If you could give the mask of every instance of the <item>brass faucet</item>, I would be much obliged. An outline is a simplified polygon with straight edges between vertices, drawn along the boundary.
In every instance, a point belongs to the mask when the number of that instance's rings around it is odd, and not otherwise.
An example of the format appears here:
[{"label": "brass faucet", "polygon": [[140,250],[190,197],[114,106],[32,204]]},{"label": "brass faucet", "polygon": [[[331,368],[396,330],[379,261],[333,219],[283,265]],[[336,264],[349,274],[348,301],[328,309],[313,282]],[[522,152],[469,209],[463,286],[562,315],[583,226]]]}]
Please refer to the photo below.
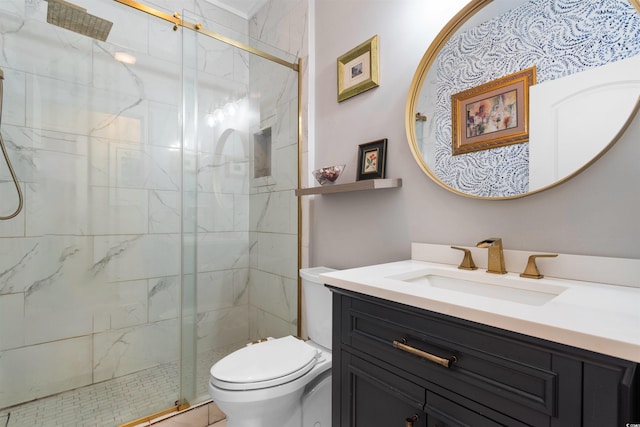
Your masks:
[{"label": "brass faucet", "polygon": [[476,270],[477,268],[473,260],[472,255],[469,249],[453,246],[450,247],[453,249],[459,250],[464,252],[464,256],[462,261],[458,267],[458,269],[471,270]]},{"label": "brass faucet", "polygon": [[559,254],[534,254],[529,257],[527,265],[524,272],[520,274],[520,277],[539,279],[545,277],[540,273],[536,264],[536,258],[545,257],[557,257]]},{"label": "brass faucet", "polygon": [[479,242],[476,245],[476,247],[481,248],[488,248],[488,267],[487,272],[497,274],[506,274],[507,272],[505,266],[502,242],[502,238],[490,238]]}]

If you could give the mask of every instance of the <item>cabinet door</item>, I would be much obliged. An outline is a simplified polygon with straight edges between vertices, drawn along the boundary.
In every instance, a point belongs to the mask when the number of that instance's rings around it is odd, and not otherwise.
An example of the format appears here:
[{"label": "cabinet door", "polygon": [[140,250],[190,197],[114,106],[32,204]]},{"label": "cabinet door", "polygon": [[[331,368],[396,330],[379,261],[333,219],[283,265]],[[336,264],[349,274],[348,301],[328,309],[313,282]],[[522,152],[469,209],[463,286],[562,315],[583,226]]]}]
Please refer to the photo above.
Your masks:
[{"label": "cabinet door", "polygon": [[501,427],[507,425],[515,427],[524,427],[524,424],[512,419],[506,420],[503,415],[501,422],[495,421],[487,417],[448,399],[431,392],[427,392],[427,404],[425,410],[429,411],[428,427],[458,427],[462,426],[483,427]]},{"label": "cabinet door", "polygon": [[426,427],[426,415],[422,411],[425,395],[425,390],[413,383],[345,351],[341,352],[342,370],[341,380],[343,392],[340,419],[340,425],[344,427]]}]

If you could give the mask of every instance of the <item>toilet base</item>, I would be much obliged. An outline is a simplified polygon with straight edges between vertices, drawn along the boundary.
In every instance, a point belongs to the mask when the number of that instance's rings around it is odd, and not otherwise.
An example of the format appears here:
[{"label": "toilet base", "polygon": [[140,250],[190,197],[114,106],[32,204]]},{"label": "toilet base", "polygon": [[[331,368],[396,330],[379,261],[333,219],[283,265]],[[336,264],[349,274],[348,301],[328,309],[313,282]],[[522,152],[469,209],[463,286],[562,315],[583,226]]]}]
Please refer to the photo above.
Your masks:
[{"label": "toilet base", "polygon": [[[291,401],[291,396],[283,396],[282,398],[261,402],[258,407],[245,407],[239,414],[227,413],[227,427],[302,427],[302,408],[299,401],[302,397],[302,390],[297,399]],[[224,413],[224,405],[217,404]]]},{"label": "toilet base", "polygon": [[222,390],[209,381],[209,393],[213,400],[227,417],[226,427],[308,427],[303,421],[303,416],[310,427],[330,427],[331,401],[331,353],[322,349],[313,342],[307,342],[322,351],[320,360],[310,371],[298,379],[275,387],[243,391]]}]

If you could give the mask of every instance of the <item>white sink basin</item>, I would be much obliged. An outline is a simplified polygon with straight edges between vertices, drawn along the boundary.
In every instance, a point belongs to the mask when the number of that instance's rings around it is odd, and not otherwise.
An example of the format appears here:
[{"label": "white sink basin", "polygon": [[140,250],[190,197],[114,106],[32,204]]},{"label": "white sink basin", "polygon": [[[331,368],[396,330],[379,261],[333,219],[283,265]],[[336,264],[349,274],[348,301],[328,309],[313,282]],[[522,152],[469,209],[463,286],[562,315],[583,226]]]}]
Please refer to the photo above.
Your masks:
[{"label": "white sink basin", "polygon": [[568,289],[563,286],[548,283],[545,279],[536,280],[532,279],[525,279],[511,275],[495,275],[480,271],[450,271],[434,269],[427,271],[415,272],[387,277],[389,278],[451,291],[519,303],[539,306],[547,303]]}]

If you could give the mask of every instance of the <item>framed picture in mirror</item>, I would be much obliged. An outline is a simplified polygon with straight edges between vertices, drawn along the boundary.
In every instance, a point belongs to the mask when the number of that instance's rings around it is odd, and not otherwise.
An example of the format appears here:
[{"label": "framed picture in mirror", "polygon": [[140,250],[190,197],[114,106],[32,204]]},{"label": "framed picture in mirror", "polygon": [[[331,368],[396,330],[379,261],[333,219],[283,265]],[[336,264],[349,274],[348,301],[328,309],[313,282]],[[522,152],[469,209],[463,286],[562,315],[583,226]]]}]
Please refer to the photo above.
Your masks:
[{"label": "framed picture in mirror", "polygon": [[534,66],[452,95],[451,103],[452,115],[452,154],[456,155],[529,141],[529,87],[536,83],[536,70]]},{"label": "framed picture in mirror", "polygon": [[386,161],[386,152],[387,140],[386,138],[359,145],[357,179],[358,181],[368,179],[385,178]]},{"label": "framed picture in mirror", "polygon": [[337,70],[338,90],[337,97],[338,103],[375,87],[379,86],[379,67],[378,44],[378,35],[375,36],[346,53],[341,56],[337,59]]}]

